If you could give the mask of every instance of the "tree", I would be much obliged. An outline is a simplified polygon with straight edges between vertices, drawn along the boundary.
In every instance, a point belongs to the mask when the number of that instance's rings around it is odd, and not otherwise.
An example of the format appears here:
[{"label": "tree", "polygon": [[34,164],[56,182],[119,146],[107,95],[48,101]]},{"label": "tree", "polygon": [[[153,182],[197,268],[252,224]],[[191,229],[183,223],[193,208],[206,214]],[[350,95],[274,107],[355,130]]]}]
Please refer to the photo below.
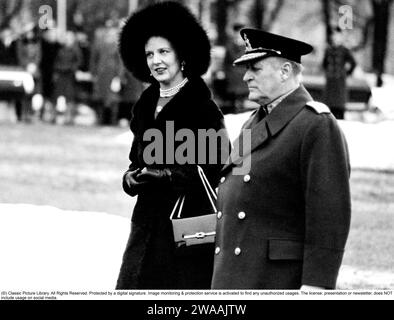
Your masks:
[{"label": "tree", "polygon": [[284,4],[285,0],[275,0],[272,5],[273,6],[268,7],[269,1],[263,0],[254,0],[254,4],[251,11],[251,21],[254,26],[259,29],[268,30],[275,20],[280,12]]},{"label": "tree", "polygon": [[383,75],[385,68],[385,61],[387,52],[388,32],[390,7],[393,1],[391,0],[371,0],[373,9],[374,17],[373,47],[372,65],[377,77],[377,86],[380,87],[383,85],[382,75]]},{"label": "tree", "polygon": [[4,29],[4,28],[8,27],[11,21],[21,10],[23,6],[23,0],[0,0],[0,30]]},{"label": "tree", "polygon": [[227,22],[227,17],[228,1],[226,0],[217,0],[216,4],[215,19],[217,26],[218,37],[217,38],[217,44],[220,45],[226,45],[227,43],[227,34],[226,30]]}]

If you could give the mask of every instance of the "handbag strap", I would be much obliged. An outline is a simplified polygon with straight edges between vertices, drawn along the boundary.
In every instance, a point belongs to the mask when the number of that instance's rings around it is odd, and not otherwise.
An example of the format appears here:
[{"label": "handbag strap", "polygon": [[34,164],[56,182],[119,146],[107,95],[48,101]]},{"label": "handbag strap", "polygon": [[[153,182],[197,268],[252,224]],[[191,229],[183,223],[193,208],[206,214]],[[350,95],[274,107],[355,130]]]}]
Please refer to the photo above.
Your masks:
[{"label": "handbag strap", "polygon": [[[197,166],[198,173],[201,181],[203,185],[207,196],[213,209],[214,213],[217,213],[217,209],[215,203],[216,199],[217,201],[217,196],[215,192],[209,182],[203,170],[200,166]],[[176,212],[178,220],[181,216],[182,211],[185,200],[185,195],[178,197],[176,204],[175,202],[175,204],[170,216],[170,220],[172,220]]]},{"label": "handbag strap", "polygon": [[172,220],[175,213],[176,212],[179,205],[180,204],[179,210],[178,211],[177,218],[181,218],[180,217],[183,207],[185,199],[185,196],[180,196],[177,200],[176,204],[175,204],[171,214],[170,216],[170,220]]},{"label": "handbag strap", "polygon": [[205,189],[207,195],[210,201],[212,207],[215,213],[217,213],[217,209],[214,201],[218,200],[217,199],[217,196],[209,182],[203,170],[200,166],[197,166],[198,172],[203,185]]}]

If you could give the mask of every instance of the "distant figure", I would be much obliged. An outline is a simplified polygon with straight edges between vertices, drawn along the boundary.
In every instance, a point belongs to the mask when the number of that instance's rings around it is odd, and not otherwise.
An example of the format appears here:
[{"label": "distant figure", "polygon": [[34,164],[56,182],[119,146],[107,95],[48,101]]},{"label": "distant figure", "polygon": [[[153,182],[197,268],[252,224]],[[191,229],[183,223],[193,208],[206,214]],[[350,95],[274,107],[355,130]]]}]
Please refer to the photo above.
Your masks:
[{"label": "distant figure", "polygon": [[41,89],[44,100],[44,107],[42,110],[41,118],[50,121],[55,121],[55,111],[54,88],[53,77],[55,60],[57,56],[58,50],[60,49],[60,45],[58,41],[57,32],[55,29],[48,29],[43,33],[41,41],[41,61],[39,65],[41,76]]},{"label": "distant figure", "polygon": [[[37,35],[37,28],[27,31],[17,42],[17,52],[19,65],[27,72],[31,74],[34,79],[35,87],[35,93],[40,92],[40,72],[39,65],[41,61],[41,47],[39,39]],[[23,102],[23,106],[19,117],[25,120],[30,121],[33,112],[32,107],[31,99],[27,99],[27,100]]]},{"label": "distant figure", "polygon": [[332,35],[332,44],[326,49],[324,57],[323,65],[326,75],[326,95],[325,102],[330,108],[334,116],[338,119],[344,119],[344,114],[348,97],[346,81],[347,76],[351,75],[356,66],[356,63],[351,52],[343,44],[343,35],[342,31],[338,26]]},{"label": "distant figure", "polygon": [[[17,40],[11,29],[7,27],[0,31],[0,65],[16,67],[19,66],[18,55],[18,51]],[[21,99],[16,97],[12,100],[15,105],[15,109],[16,117],[18,121],[22,121],[26,120],[25,113],[26,106],[26,102]]]},{"label": "distant figure", "polygon": [[244,43],[242,38],[240,37],[239,32],[244,26],[244,25],[237,23],[233,25],[232,32],[232,38],[229,43],[227,48],[225,57],[224,61],[224,65],[226,80],[226,95],[225,99],[230,106],[234,108],[234,111],[238,110],[243,108],[244,102],[248,95],[248,89],[246,83],[241,79],[243,78],[244,70],[241,68],[234,67],[233,62],[240,56],[244,53]]},{"label": "distant figure", "polygon": [[118,29],[108,21],[105,28],[99,30],[96,34],[91,54],[90,69],[94,80],[93,95],[93,99],[97,105],[98,124],[117,124],[118,113],[119,93],[121,84],[120,81],[120,58],[118,52],[118,47],[117,43],[118,39]]},{"label": "distant figure", "polygon": [[118,118],[119,120],[124,119],[131,120],[131,111],[130,111],[139,98],[141,94],[144,89],[143,83],[132,75],[132,73],[128,71],[124,68],[122,68],[120,76],[121,82],[120,100]]},{"label": "distant figure", "polygon": [[12,34],[12,30],[10,28],[6,27],[6,28],[0,31],[0,65],[14,66],[18,65],[17,54],[17,48],[15,40]]},{"label": "distant figure", "polygon": [[76,106],[75,102],[76,94],[76,83],[75,74],[81,63],[81,52],[75,41],[75,36],[73,32],[67,32],[64,39],[64,45],[59,50],[55,60],[54,69],[54,92],[56,98],[63,97],[65,98],[65,106],[66,110],[60,110],[61,112],[65,111],[66,119],[66,124],[73,124],[76,113]]}]

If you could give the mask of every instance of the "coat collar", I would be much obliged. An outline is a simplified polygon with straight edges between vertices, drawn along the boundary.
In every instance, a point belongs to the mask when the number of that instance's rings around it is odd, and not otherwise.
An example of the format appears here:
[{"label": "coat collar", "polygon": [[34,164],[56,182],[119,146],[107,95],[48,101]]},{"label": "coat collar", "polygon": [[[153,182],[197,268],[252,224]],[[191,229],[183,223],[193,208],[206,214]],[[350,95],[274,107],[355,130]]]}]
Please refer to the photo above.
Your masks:
[{"label": "coat collar", "polygon": [[261,121],[250,128],[250,127],[254,122],[256,116],[256,112],[252,114],[251,118],[247,121],[243,127],[243,130],[247,129],[251,130],[251,143],[245,143],[245,149],[240,152],[239,148],[243,149],[242,142],[245,137],[244,133],[242,131],[239,138],[234,143],[234,147],[227,164],[223,169],[223,171],[233,166],[241,163],[243,158],[249,155],[269,138],[276,135],[303,109],[307,102],[313,100],[302,84],[301,86],[288,96],[274,108],[272,112]]},{"label": "coat collar", "polygon": [[[156,120],[163,119],[169,110],[175,111],[174,108],[185,108],[189,105],[194,101],[205,100],[211,98],[211,93],[204,81],[200,78],[191,78],[188,82],[180,91],[179,93],[174,96],[172,100],[168,102],[158,116]],[[147,107],[146,111],[152,115],[154,114],[154,110],[156,107],[157,102],[159,98],[159,87],[158,83],[153,83],[146,91],[146,95],[148,100],[148,104],[152,106],[152,109]],[[193,99],[192,101],[189,99]]]},{"label": "coat collar", "polygon": [[130,124],[130,128],[134,132],[138,130],[142,132],[147,129],[156,127],[160,123],[169,119],[173,119],[175,115],[180,116],[180,115],[191,116],[193,106],[198,106],[200,101],[204,101],[211,98],[211,93],[202,78],[190,78],[189,81],[172,100],[167,103],[159,114],[155,120],[154,115],[159,97],[159,84],[156,82],[150,85],[143,93],[133,109],[133,113],[132,120]]}]

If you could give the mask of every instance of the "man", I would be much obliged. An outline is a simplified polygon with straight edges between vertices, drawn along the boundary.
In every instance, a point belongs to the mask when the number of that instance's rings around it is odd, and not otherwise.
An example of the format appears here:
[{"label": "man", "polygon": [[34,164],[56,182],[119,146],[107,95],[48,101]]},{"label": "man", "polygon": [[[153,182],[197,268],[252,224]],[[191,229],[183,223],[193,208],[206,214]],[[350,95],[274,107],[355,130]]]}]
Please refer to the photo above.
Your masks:
[{"label": "man", "polygon": [[[249,88],[249,99],[261,105],[243,127],[251,130],[251,139],[249,147],[243,148],[243,154],[232,156],[229,163],[223,168],[218,197],[218,219],[214,269],[212,289],[307,289],[334,288],[349,230],[351,209],[349,185],[350,167],[345,139],[335,119],[325,105],[314,101],[300,82],[301,56],[310,53],[313,49],[309,44],[254,29],[242,29],[241,34],[246,44],[246,53],[233,64],[247,66],[244,80]],[[251,171],[244,176],[234,174],[240,162],[251,161]]]},{"label": "man", "polygon": [[347,99],[347,91],[346,78],[352,74],[356,66],[355,60],[350,50],[343,45],[343,34],[341,28],[337,27],[332,35],[330,46],[326,49],[323,62],[323,67],[326,74],[326,85],[325,100],[334,116],[338,119],[344,119],[344,115]]}]

